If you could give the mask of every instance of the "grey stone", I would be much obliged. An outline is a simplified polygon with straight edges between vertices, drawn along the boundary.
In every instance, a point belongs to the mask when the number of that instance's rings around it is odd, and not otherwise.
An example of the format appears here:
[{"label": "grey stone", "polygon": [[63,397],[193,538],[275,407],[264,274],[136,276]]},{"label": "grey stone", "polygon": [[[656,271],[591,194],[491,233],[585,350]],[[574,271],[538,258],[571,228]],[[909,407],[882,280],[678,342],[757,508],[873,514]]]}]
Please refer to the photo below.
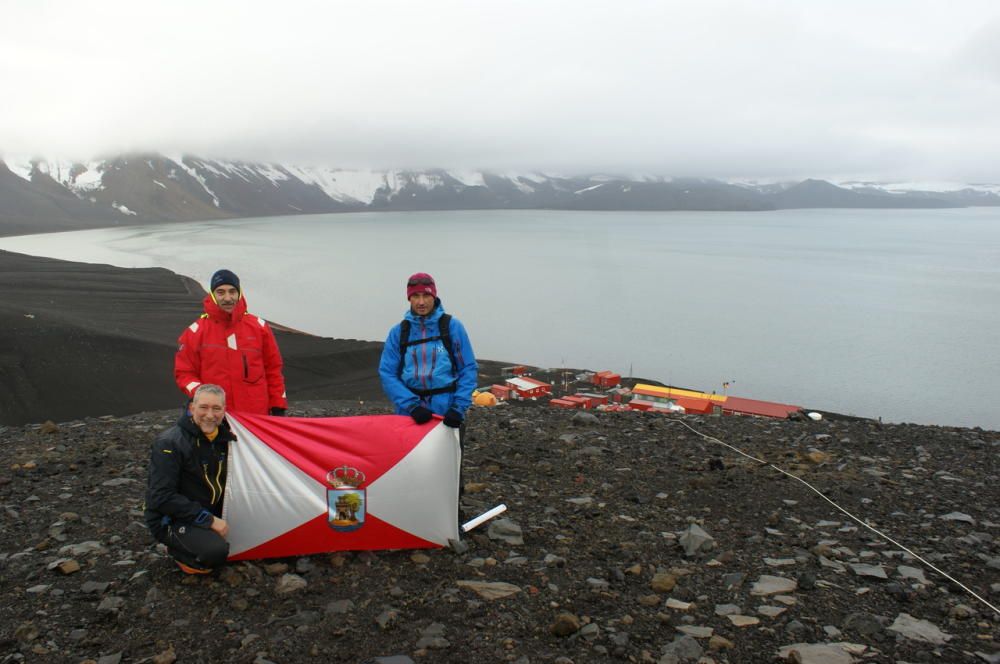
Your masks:
[{"label": "grey stone", "polygon": [[975,525],[975,520],[970,515],[959,512],[952,512],[938,517],[943,520],[961,522]]},{"label": "grey stone", "polygon": [[884,568],[880,565],[872,565],[861,563],[851,563],[850,566],[853,572],[858,576],[875,578],[880,579],[887,579],[888,577]]},{"label": "grey stone", "polygon": [[98,604],[97,611],[104,613],[116,612],[125,605],[125,599],[117,596],[112,596],[106,597]]},{"label": "grey stone", "polygon": [[715,615],[722,616],[737,614],[742,613],[742,609],[738,605],[732,604],[717,604],[714,608]]},{"label": "grey stone", "polygon": [[307,587],[308,584],[306,580],[297,574],[287,573],[280,577],[275,586],[275,592],[278,594],[290,594]]},{"label": "grey stone", "polygon": [[797,588],[797,582],[792,579],[768,575],[761,575],[758,580],[754,583],[750,594],[757,596],[764,596],[774,594],[794,592]]},{"label": "grey stone", "polygon": [[394,609],[387,609],[378,615],[375,620],[379,627],[383,630],[391,629],[399,620],[399,613]]},{"label": "grey stone", "polygon": [[73,544],[64,546],[59,549],[59,554],[64,556],[75,557],[83,557],[89,554],[102,554],[107,553],[107,549],[99,542],[95,541],[87,541],[76,544]]},{"label": "grey stone", "polygon": [[778,652],[779,658],[799,664],[852,664],[854,658],[839,644],[834,643],[828,644],[819,644],[798,643],[781,647]]},{"label": "grey stone", "polygon": [[850,614],[845,618],[840,628],[849,633],[858,635],[866,639],[876,637],[884,632],[884,628],[882,623],[876,616],[869,613],[860,612]]},{"label": "grey stone", "polygon": [[103,482],[101,486],[110,487],[114,487],[132,484],[137,482],[137,480],[130,478],[119,477]]},{"label": "grey stone", "polygon": [[714,632],[714,629],[710,627],[691,625],[682,625],[677,628],[677,630],[689,636],[696,638],[708,638],[712,636]]},{"label": "grey stone", "polygon": [[703,655],[704,650],[695,638],[687,634],[676,639],[668,645],[664,646],[661,652],[664,656],[673,655],[680,662],[695,662]]},{"label": "grey stone", "polygon": [[928,582],[923,571],[919,568],[901,565],[896,568],[896,573],[899,577],[916,580],[918,582],[926,585]]},{"label": "grey stone", "polygon": [[745,574],[741,572],[726,573],[721,578],[723,587],[727,590],[732,589],[741,585],[745,577]]},{"label": "grey stone", "polygon": [[488,531],[488,535],[490,539],[503,541],[514,546],[524,546],[523,533],[521,527],[509,519],[505,518],[501,518],[491,522]]},{"label": "grey stone", "polygon": [[575,413],[571,420],[574,425],[591,425],[599,423],[599,419],[594,414],[582,411]]},{"label": "grey stone", "polygon": [[690,524],[686,530],[678,534],[678,542],[684,550],[686,556],[694,556],[698,551],[707,550],[714,546],[715,540],[709,533],[696,524]]},{"label": "grey stone", "polygon": [[107,582],[87,581],[81,585],[80,591],[84,593],[91,593],[102,594],[107,590],[111,583]]},{"label": "grey stone", "polygon": [[940,645],[944,644],[953,637],[943,632],[935,625],[926,620],[918,619],[906,613],[900,613],[888,630],[896,633],[908,639]]},{"label": "grey stone", "polygon": [[350,612],[355,608],[354,601],[347,599],[343,599],[341,600],[336,600],[329,602],[325,608],[325,613],[329,615],[345,614]]},{"label": "grey stone", "polygon": [[565,558],[549,553],[544,557],[543,562],[547,567],[563,567],[567,562]]}]

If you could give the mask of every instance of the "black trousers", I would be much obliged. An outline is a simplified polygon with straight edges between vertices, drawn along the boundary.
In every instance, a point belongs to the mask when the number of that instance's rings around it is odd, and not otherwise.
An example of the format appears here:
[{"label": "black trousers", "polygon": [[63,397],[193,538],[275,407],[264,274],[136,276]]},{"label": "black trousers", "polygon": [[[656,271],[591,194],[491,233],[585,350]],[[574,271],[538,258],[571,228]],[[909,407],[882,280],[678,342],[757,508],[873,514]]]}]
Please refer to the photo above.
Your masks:
[{"label": "black trousers", "polygon": [[208,527],[200,526],[193,524],[169,524],[166,529],[156,538],[167,546],[169,554],[176,560],[189,566],[205,569],[214,569],[224,564],[229,554],[229,543],[217,533]]}]

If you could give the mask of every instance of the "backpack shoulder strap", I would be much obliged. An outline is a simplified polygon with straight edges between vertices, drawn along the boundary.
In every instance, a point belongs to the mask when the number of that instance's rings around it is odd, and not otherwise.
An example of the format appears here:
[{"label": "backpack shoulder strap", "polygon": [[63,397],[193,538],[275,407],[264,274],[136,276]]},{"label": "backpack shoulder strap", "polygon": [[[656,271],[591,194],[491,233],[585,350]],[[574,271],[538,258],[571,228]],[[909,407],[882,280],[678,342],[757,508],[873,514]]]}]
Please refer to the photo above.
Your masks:
[{"label": "backpack shoulder strap", "polygon": [[458,367],[450,334],[450,323],[453,317],[449,314],[443,314],[439,320],[439,335],[448,353],[452,366],[453,372],[458,373]]},{"label": "backpack shoulder strap", "polygon": [[411,345],[409,340],[410,336],[411,322],[407,319],[404,318],[400,323],[399,342],[399,362],[397,370],[397,376],[402,376],[405,360],[405,353],[407,346]]}]

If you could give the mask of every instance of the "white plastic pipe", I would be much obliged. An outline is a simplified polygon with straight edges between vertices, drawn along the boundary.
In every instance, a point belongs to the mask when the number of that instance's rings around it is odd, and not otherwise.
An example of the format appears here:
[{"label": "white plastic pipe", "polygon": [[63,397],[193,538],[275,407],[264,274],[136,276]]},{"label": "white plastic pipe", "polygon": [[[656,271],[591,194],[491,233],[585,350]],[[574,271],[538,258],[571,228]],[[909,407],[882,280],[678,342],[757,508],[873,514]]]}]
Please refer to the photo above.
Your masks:
[{"label": "white plastic pipe", "polygon": [[467,532],[506,511],[507,507],[505,504],[501,504],[464,523],[461,528],[463,532]]}]

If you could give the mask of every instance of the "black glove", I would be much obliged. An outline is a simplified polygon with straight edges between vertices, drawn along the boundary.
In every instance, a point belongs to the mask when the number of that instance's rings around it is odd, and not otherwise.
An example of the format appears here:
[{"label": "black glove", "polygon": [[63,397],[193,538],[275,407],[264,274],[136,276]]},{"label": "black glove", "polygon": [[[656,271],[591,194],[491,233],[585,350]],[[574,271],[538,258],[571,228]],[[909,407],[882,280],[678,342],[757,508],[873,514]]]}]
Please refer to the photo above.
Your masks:
[{"label": "black glove", "polygon": [[413,408],[410,412],[410,415],[417,424],[425,424],[432,418],[432,411],[422,406],[418,405]]},{"label": "black glove", "polygon": [[279,407],[271,407],[268,413],[272,416],[284,417],[286,414],[286,409]]},{"label": "black glove", "polygon": [[464,419],[463,414],[453,408],[448,410],[444,417],[444,424],[449,427],[456,428],[460,427]]}]

